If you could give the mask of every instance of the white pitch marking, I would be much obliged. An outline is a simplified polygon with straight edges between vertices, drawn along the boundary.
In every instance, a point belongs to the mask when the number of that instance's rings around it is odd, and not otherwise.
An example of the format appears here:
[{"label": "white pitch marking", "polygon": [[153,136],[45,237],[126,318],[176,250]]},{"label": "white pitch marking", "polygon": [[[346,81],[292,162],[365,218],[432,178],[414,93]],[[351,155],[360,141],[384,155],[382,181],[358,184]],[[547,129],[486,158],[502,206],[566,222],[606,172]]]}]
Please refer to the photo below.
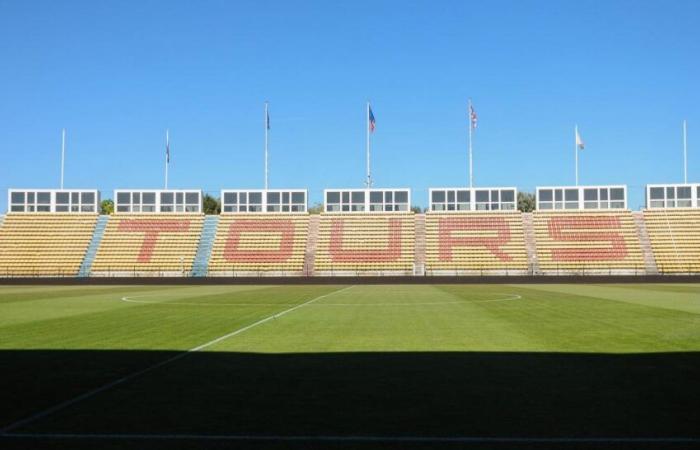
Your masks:
[{"label": "white pitch marking", "polygon": [[700,442],[700,437],[540,437],[501,437],[479,436],[393,436],[371,435],[247,435],[225,434],[152,434],[84,433],[0,433],[0,437],[13,438],[40,439],[69,439],[132,440],[167,440],[240,441],[333,442],[375,442],[398,443],[543,443],[637,443],[641,444],[648,443],[695,443]]},{"label": "white pitch marking", "polygon": [[[485,303],[509,301],[522,299],[522,296],[518,294],[496,294],[499,295],[506,295],[506,298],[493,299],[489,300],[465,301],[425,302],[381,303],[324,303],[315,306],[423,306],[436,305],[459,304]],[[132,303],[162,305],[208,306],[285,306],[294,304],[282,303],[208,303],[186,302],[163,302],[151,301],[133,300],[136,298],[148,297],[152,295],[143,295],[139,296],[127,296],[121,297],[121,301]]]},{"label": "white pitch marking", "polygon": [[0,429],[0,435],[7,434],[8,432],[52,414],[107,390],[113,387],[126,382],[185,357],[192,353],[197,352],[229,338],[245,332],[257,326],[278,318],[321,299],[340,292],[350,289],[353,285],[314,298],[308,301],[267,317],[242,328],[180,353],[174,356],[140,370],[132,373],[68,400],[47,409],[38,413],[10,424]]}]

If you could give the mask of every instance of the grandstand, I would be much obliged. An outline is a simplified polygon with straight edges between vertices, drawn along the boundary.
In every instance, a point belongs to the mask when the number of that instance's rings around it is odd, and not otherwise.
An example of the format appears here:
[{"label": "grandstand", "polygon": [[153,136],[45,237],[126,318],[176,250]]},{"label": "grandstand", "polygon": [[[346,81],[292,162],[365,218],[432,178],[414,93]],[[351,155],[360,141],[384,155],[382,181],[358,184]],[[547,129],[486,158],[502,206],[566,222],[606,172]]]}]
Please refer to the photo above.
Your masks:
[{"label": "grandstand", "polygon": [[675,274],[700,273],[700,184],[677,184],[673,185],[647,185],[647,208],[643,211],[644,219],[658,269],[660,273]]},{"label": "grandstand", "polygon": [[513,188],[430,188],[430,211],[425,218],[425,261],[426,273],[432,275],[493,275],[526,274],[528,270],[528,259],[521,212],[515,211],[516,206],[517,190]]},{"label": "grandstand", "polygon": [[363,190],[328,190],[324,192],[325,204],[319,222],[314,264],[314,275],[409,275],[414,273],[415,252],[415,215],[409,211],[410,203],[410,189],[365,189]]},{"label": "grandstand", "polygon": [[97,221],[97,205],[99,201],[99,194],[94,190],[75,191],[65,190],[23,190],[11,189],[8,193],[9,211],[0,225],[0,276],[7,277],[32,276],[76,276],[89,244]]},{"label": "grandstand", "polygon": [[646,270],[639,237],[633,216],[627,208],[626,186],[578,186],[576,187],[549,187],[537,188],[537,201],[538,209],[533,216],[533,223],[539,269],[544,274],[645,274]]},{"label": "grandstand", "polygon": [[108,221],[91,269],[91,276],[185,276],[190,274],[199,242],[205,216],[201,212],[202,191],[150,190],[116,190],[115,214]]},{"label": "grandstand", "polygon": [[589,275],[700,274],[700,184],[648,185],[646,210],[637,212],[627,210],[627,187],[618,185],[538,187],[535,213],[522,213],[516,210],[517,189],[511,187],[489,188],[431,188],[429,209],[425,214],[410,212],[410,189],[331,189],[324,191],[324,210],[320,215],[307,213],[307,190],[223,190],[221,215],[204,216],[201,190],[115,190],[115,213],[109,216],[96,215],[100,195],[98,191],[9,190],[9,210],[0,223],[0,277],[61,276],[213,276],[217,277],[399,275],[469,276],[492,275]]}]

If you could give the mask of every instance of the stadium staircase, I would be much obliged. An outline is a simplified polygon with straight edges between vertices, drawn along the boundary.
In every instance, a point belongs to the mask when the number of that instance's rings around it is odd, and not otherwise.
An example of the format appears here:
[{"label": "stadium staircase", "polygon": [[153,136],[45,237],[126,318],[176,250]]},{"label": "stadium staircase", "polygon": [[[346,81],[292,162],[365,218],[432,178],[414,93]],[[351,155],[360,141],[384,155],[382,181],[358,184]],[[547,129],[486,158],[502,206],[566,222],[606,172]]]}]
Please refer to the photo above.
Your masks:
[{"label": "stadium staircase", "polygon": [[426,247],[426,219],[425,214],[417,214],[415,221],[415,240],[414,271],[414,275],[425,275]]},{"label": "stadium staircase", "polygon": [[533,218],[533,213],[523,213],[522,216],[528,263],[531,274],[539,274],[540,272],[539,264],[537,256],[537,252],[534,227]]},{"label": "stadium staircase", "polygon": [[659,274],[658,268],[654,256],[649,235],[644,218],[644,213],[641,211],[636,211],[632,213],[637,230],[641,246],[646,273],[650,275],[655,275]]},{"label": "stadium staircase", "polygon": [[216,235],[219,219],[219,215],[207,215],[205,217],[202,232],[193,264],[192,273],[192,277],[205,277],[208,273],[208,265]]},{"label": "stadium staircase", "polygon": [[100,215],[97,220],[90,244],[89,244],[78,273],[78,277],[89,277],[94,259],[105,231],[106,226],[109,220],[109,215]]},{"label": "stadium staircase", "polygon": [[320,217],[319,213],[310,216],[309,221],[309,225],[307,243],[305,251],[304,266],[304,275],[311,276],[314,274],[314,266],[316,251],[318,240]]}]

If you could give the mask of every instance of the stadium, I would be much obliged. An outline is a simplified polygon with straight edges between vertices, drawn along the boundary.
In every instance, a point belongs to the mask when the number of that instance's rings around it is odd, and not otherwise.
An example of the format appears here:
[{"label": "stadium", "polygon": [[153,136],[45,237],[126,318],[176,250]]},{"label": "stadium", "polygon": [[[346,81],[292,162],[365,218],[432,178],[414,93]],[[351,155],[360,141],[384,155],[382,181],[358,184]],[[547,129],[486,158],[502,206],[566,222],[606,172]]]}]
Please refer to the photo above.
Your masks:
[{"label": "stadium", "polygon": [[[6,160],[0,178],[6,208],[0,222],[0,449],[220,449],[700,449],[700,185],[688,171],[688,122],[682,120],[683,180],[676,179],[680,151],[633,154],[615,131],[600,132],[586,144],[569,111],[553,74],[538,87],[555,107],[542,121],[568,127],[561,141],[532,135],[532,166],[518,151],[497,149],[523,140],[493,128],[497,117],[517,131],[520,117],[485,106],[485,130],[476,111],[490,95],[506,103],[507,83],[471,81],[480,103],[460,100],[454,135],[431,122],[420,103],[441,92],[440,83],[418,74],[411,90],[402,84],[410,71],[428,70],[450,91],[473,66],[455,66],[456,81],[410,59],[432,53],[402,34],[409,23],[438,33],[425,41],[462,48],[463,26],[427,5],[395,13],[404,19],[386,26],[401,36],[375,64],[391,82],[377,81],[380,101],[364,101],[353,84],[353,64],[364,59],[363,46],[329,56],[316,34],[318,25],[332,44],[343,49],[352,23],[374,31],[354,4],[340,17],[336,7],[275,5],[282,12],[268,12],[275,45],[256,34],[262,19],[257,5],[207,3],[208,8],[178,5],[166,15],[182,28],[187,40],[166,28],[157,28],[179,45],[162,41],[150,27],[163,4],[129,5],[128,21],[107,1],[101,9],[79,2],[76,27],[63,37],[39,34],[18,46],[43,61],[33,42],[54,50],[69,41],[68,62],[82,60],[70,52],[89,49],[80,70],[93,71],[107,41],[113,53],[177,49],[177,58],[137,63],[141,71],[104,78],[147,87],[133,94],[126,88],[80,77],[79,70],[59,62],[55,79],[29,78],[51,107],[47,85],[75,86],[65,73],[94,96],[65,102],[82,112],[57,107],[60,119],[71,116],[77,136],[61,131],[60,183],[53,187],[55,160],[43,158],[43,133],[32,131],[42,110],[28,95],[6,94],[12,111],[0,108],[1,134],[28,144],[25,152],[0,145]],[[261,151],[229,153],[213,123],[224,87],[233,78],[242,83],[235,108],[244,125],[230,127],[242,136],[248,124],[246,104],[264,105],[264,115],[254,119]],[[491,6],[476,8],[487,20],[478,29],[506,31],[505,20],[544,55],[548,47],[530,35],[539,19],[514,2],[518,15],[493,18]],[[343,106],[315,111],[320,102],[293,73],[325,58],[339,62],[343,76],[328,68],[329,83],[308,82]],[[149,134],[154,115],[201,133],[158,136],[153,159],[143,146],[121,149]],[[259,85],[270,75],[257,48],[296,58],[271,87]],[[310,101],[296,117],[289,108],[272,119],[267,88],[287,101]],[[631,81],[606,69],[625,65],[607,61],[605,74],[623,86],[604,93],[622,103],[635,97],[624,89]],[[132,137],[103,138],[108,117],[137,126]],[[240,56],[221,80],[222,56],[250,45],[241,36],[257,36],[251,55]],[[310,131],[290,132],[295,122],[327,125],[332,151]],[[114,44],[89,22],[113,31],[141,24],[137,33]],[[15,27],[2,17],[27,18],[27,6],[0,4],[0,24]],[[572,7],[549,3],[545,28],[562,36],[557,9]],[[591,131],[608,112],[579,107]],[[335,114],[344,127],[351,116],[358,126],[346,135],[328,123]],[[548,147],[567,146],[564,165],[552,160]],[[662,8],[644,5],[644,24],[663,15]],[[0,80],[22,85],[23,71],[0,73]],[[431,131],[447,134],[427,148],[420,138]],[[488,66],[510,73],[516,62],[498,64],[489,52]],[[469,18],[472,11],[452,3],[455,19]],[[665,88],[697,110],[690,93]],[[184,41],[217,35],[192,51]],[[42,4],[41,17],[69,17]],[[163,182],[149,172],[152,161],[165,170]],[[594,103],[598,87],[578,80]],[[516,43],[497,44],[517,61]],[[19,67],[31,67],[18,53],[7,57]],[[614,43],[634,55],[642,44]],[[345,116],[341,109],[348,103],[363,114]],[[599,12],[587,5],[581,13],[593,21]],[[181,88],[173,104],[159,96]],[[628,9],[613,10],[609,17],[628,18]],[[656,137],[668,131],[660,125],[647,133]],[[188,112],[204,98],[208,108]],[[444,150],[462,137],[455,153]],[[555,52],[549,62],[568,59]],[[678,98],[664,108],[680,108]],[[316,13],[329,24],[316,25]],[[608,42],[585,48],[606,49]]]}]

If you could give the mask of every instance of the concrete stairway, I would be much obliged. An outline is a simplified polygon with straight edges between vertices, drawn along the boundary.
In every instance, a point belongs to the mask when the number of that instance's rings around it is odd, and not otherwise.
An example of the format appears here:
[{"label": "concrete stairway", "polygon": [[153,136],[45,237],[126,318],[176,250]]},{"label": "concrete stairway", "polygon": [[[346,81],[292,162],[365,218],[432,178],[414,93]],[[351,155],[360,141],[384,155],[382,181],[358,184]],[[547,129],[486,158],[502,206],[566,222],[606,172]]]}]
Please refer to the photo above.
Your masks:
[{"label": "concrete stairway", "polygon": [[659,273],[653,253],[649,236],[644,219],[643,211],[633,211],[632,213],[636,227],[641,247],[646,273],[650,275],[655,275]]},{"label": "concrete stairway", "polygon": [[415,215],[415,237],[414,260],[414,275],[425,275],[426,247],[426,218],[424,213]]},{"label": "concrete stairway", "polygon": [[314,272],[315,257],[318,239],[320,219],[320,214],[312,214],[309,218],[309,225],[308,234],[305,252],[304,265],[303,273],[307,276],[312,276]]},{"label": "concrete stairway", "polygon": [[78,273],[78,277],[90,277],[91,268],[101,241],[110,216],[108,215],[100,215],[97,220],[91,241],[90,242]]},{"label": "concrete stairway", "polygon": [[539,264],[537,256],[533,213],[522,213],[523,227],[528,260],[528,266],[531,274],[539,274],[540,272]]},{"label": "concrete stairway", "polygon": [[202,232],[193,264],[192,271],[192,277],[205,277],[208,272],[208,266],[210,257],[215,239],[219,217],[218,215],[207,215],[205,217]]}]

